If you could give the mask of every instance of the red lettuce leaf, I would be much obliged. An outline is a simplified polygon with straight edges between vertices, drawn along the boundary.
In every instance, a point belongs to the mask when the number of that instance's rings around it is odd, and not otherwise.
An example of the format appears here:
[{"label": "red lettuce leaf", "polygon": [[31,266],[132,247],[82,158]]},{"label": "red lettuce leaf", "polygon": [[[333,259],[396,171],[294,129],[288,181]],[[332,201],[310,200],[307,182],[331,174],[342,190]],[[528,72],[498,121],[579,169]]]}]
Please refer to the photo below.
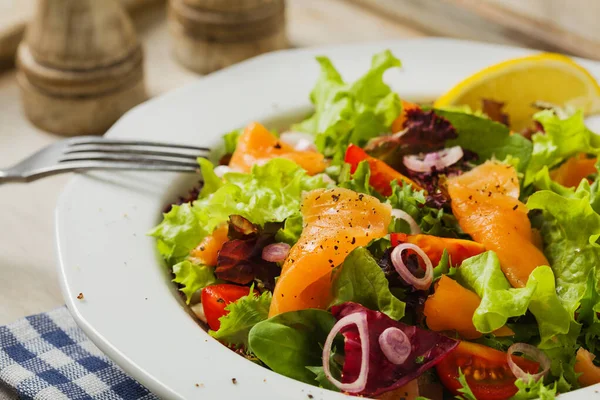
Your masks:
[{"label": "red lettuce leaf", "polygon": [[[406,384],[437,364],[458,345],[458,341],[447,337],[435,332],[404,324],[393,320],[380,312],[370,310],[357,303],[348,302],[331,308],[332,313],[338,320],[348,315],[358,312],[364,312],[367,316],[370,348],[369,361],[369,370],[366,387],[359,395],[368,396],[376,396],[382,393],[393,390]],[[408,358],[403,364],[397,365],[390,362],[380,348],[378,339],[382,332],[391,327],[401,329],[408,337],[412,345],[412,350]],[[342,383],[348,383],[355,381],[360,372],[361,362],[361,352],[360,339],[357,328],[352,325],[341,331],[345,339],[345,358],[342,375]]]},{"label": "red lettuce leaf", "polygon": [[448,120],[435,114],[433,110],[428,111],[424,111],[420,109],[411,109],[406,111],[406,119],[403,126],[406,132],[401,138],[403,145],[412,148],[408,154],[413,154],[423,152],[430,152],[444,148],[446,140],[454,139],[458,137],[455,129]]},{"label": "red lettuce leaf", "polygon": [[383,136],[373,139],[366,145],[365,150],[372,156],[382,160],[395,169],[403,173],[407,172],[402,162],[403,156],[408,155],[422,153],[427,153],[439,150],[445,147],[445,142],[458,137],[455,129],[448,120],[436,114],[433,110],[427,111],[420,109],[412,109],[406,111],[406,119],[403,126],[404,130],[393,135]]},{"label": "red lettuce leaf", "polygon": [[280,274],[281,270],[276,263],[265,261],[262,257],[262,251],[265,246],[275,242],[275,234],[282,224],[273,224],[269,223],[263,228],[238,215],[231,215],[229,221],[228,235],[230,240],[224,243],[217,257],[217,265],[215,269],[215,275],[219,279],[243,285],[256,281],[261,288],[272,291],[275,285],[275,278]]}]

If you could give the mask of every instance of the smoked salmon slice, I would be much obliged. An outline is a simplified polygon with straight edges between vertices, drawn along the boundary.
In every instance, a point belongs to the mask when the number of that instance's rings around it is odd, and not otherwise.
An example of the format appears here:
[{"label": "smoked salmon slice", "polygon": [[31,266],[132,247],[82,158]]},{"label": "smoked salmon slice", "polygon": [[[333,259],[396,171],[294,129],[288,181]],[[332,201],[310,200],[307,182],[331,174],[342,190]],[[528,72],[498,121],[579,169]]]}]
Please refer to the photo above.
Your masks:
[{"label": "smoked salmon slice", "polygon": [[447,186],[451,201],[452,210],[462,229],[476,241],[497,254],[500,261],[503,272],[513,287],[524,287],[531,272],[538,266],[550,264],[540,249],[534,245],[534,239],[530,222],[527,215],[528,209],[519,199],[519,183],[516,170],[512,166],[493,161],[489,161],[464,174],[448,179]]},{"label": "smoked salmon slice", "polygon": [[285,312],[309,308],[327,309],[331,301],[331,271],[343,262],[348,254],[357,247],[367,245],[371,240],[385,236],[388,232],[388,227],[391,221],[391,207],[380,202],[377,198],[348,189],[334,188],[332,189],[317,189],[306,193],[301,206],[304,227],[298,242],[292,247],[283,265],[281,274],[276,284],[269,313],[269,317]]},{"label": "smoked salmon slice", "polygon": [[293,146],[283,142],[270,132],[262,125],[258,123],[251,123],[245,129],[238,139],[237,147],[232,156],[229,165],[233,169],[240,172],[251,173],[252,166],[256,164],[261,165],[273,158],[286,158],[295,162],[312,175],[322,172],[327,166],[324,156],[320,153],[316,151],[303,151],[295,150]]}]

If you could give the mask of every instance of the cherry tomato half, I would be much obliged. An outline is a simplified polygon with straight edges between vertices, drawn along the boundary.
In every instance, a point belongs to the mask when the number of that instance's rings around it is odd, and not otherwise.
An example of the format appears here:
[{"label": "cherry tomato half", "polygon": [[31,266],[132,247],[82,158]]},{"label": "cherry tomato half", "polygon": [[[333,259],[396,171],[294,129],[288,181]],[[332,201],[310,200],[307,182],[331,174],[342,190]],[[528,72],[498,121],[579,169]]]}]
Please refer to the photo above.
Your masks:
[{"label": "cherry tomato half", "polygon": [[344,161],[351,165],[351,173],[355,172],[360,162],[365,160],[369,163],[371,175],[369,183],[380,193],[387,197],[392,194],[391,181],[397,181],[402,184],[411,184],[415,190],[423,189],[416,183],[403,175],[384,162],[368,155],[363,149],[356,145],[350,144],[345,155]]},{"label": "cherry tomato half", "polygon": [[[228,311],[224,308],[229,304],[234,302],[240,298],[248,295],[250,289],[249,287],[230,284],[218,284],[205,287],[202,291],[201,296],[201,301],[206,318],[210,329],[217,331],[220,327],[220,318],[228,314]],[[254,294],[259,294],[256,290]]]},{"label": "cherry tomato half", "polygon": [[[477,399],[484,400],[501,400],[511,398],[518,390],[514,384],[516,379],[509,367],[507,361],[507,354],[483,345],[462,341],[459,346],[440,362],[436,367],[439,378],[446,388],[456,395],[461,395],[458,391],[462,386],[458,380],[460,367],[470,388]],[[523,371],[534,374],[538,372],[539,363],[516,356],[512,356],[514,361]]]}]

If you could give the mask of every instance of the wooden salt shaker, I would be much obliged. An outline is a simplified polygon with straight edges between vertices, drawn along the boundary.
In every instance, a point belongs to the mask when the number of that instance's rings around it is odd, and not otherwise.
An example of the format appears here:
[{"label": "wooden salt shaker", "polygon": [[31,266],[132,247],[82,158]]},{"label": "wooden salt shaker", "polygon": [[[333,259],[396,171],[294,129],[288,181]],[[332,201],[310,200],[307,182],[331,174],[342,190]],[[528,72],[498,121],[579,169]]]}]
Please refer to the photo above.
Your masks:
[{"label": "wooden salt shaker", "polygon": [[25,113],[30,120],[41,129],[67,136],[79,135],[102,134],[124,113],[147,98],[144,80],[142,50],[130,19],[117,0],[39,0],[36,15],[27,28],[24,39],[17,52],[18,81]]},{"label": "wooden salt shaker", "polygon": [[288,44],[285,31],[285,0],[169,0],[168,7],[169,28],[172,36],[172,44],[175,56],[183,65],[197,72],[208,73],[259,54],[275,50],[286,48]]}]

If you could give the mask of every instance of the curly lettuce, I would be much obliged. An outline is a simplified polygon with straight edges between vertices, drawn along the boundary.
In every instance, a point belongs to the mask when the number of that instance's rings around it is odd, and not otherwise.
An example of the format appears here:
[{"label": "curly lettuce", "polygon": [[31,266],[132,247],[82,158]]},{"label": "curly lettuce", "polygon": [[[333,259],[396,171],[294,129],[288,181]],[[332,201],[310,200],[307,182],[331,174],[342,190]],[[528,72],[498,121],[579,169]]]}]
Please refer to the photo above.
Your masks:
[{"label": "curly lettuce", "polygon": [[310,176],[294,162],[284,159],[274,159],[261,166],[255,165],[250,173],[227,173],[221,182],[214,174],[212,164],[206,160],[201,160],[201,168],[206,180],[206,185],[203,189],[198,200],[177,206],[164,215],[163,221],[151,231],[150,235],[157,238],[159,252],[171,266],[183,260],[189,253],[203,238],[212,233],[215,228],[228,220],[229,216],[235,214],[240,215],[258,225],[263,225],[268,222],[281,222],[291,217],[299,217],[302,192],[327,187],[328,183],[320,175]]},{"label": "curly lettuce", "polygon": [[256,296],[253,292],[253,288],[249,288],[249,295],[243,297],[228,305],[225,308],[229,313],[219,319],[220,323],[220,330],[208,332],[211,336],[227,344],[239,348],[241,347],[248,348],[248,336],[251,329],[257,324],[267,319],[272,298],[271,292],[267,291],[263,292],[260,296]]},{"label": "curly lettuce", "polygon": [[543,221],[541,230],[545,245],[544,251],[550,263],[555,276],[558,295],[565,308],[573,315],[577,310],[586,291],[589,273],[594,273],[597,283],[600,279],[600,245],[596,242],[600,236],[600,215],[593,210],[587,196],[580,198],[567,198],[550,191],[540,191],[531,195],[527,203],[527,208],[543,210]]},{"label": "curly lettuce", "polygon": [[217,283],[218,281],[214,273],[214,268],[204,265],[195,264],[186,260],[177,264],[172,267],[173,274],[176,275],[172,281],[181,285],[180,291],[186,296],[186,302],[189,304],[193,295],[199,290],[200,290],[207,286]]},{"label": "curly lettuce", "polygon": [[383,74],[388,69],[401,66],[400,61],[387,50],[377,54],[373,57],[370,70],[364,75],[353,83],[346,83],[327,57],[316,57],[322,70],[318,80],[310,95],[315,111],[313,115],[301,123],[294,125],[293,129],[317,135],[315,141],[319,151],[329,157],[333,158],[334,162],[341,162],[348,144],[352,143],[362,147],[370,139],[390,130],[391,124],[400,113],[402,108],[400,99],[383,80]]},{"label": "curly lettuce", "polygon": [[545,167],[551,169],[576,154],[582,153],[600,155],[600,138],[587,128],[584,122],[583,112],[579,111],[563,119],[551,110],[545,110],[535,114],[533,118],[543,126],[545,132],[538,132],[532,136],[533,148],[531,159],[526,171],[524,184],[528,185],[534,182],[537,173]]},{"label": "curly lettuce", "polygon": [[482,300],[473,317],[473,323],[477,330],[483,333],[491,332],[503,326],[507,323],[508,318],[523,315],[529,309],[534,315],[538,323],[542,343],[551,341],[558,335],[568,333],[570,316],[562,306],[557,296],[554,283],[554,275],[549,266],[539,266],[531,273],[526,286],[522,288],[512,288],[509,282],[501,270],[500,262],[496,254],[491,250],[464,261],[455,273],[455,279],[463,286],[475,292]]}]

